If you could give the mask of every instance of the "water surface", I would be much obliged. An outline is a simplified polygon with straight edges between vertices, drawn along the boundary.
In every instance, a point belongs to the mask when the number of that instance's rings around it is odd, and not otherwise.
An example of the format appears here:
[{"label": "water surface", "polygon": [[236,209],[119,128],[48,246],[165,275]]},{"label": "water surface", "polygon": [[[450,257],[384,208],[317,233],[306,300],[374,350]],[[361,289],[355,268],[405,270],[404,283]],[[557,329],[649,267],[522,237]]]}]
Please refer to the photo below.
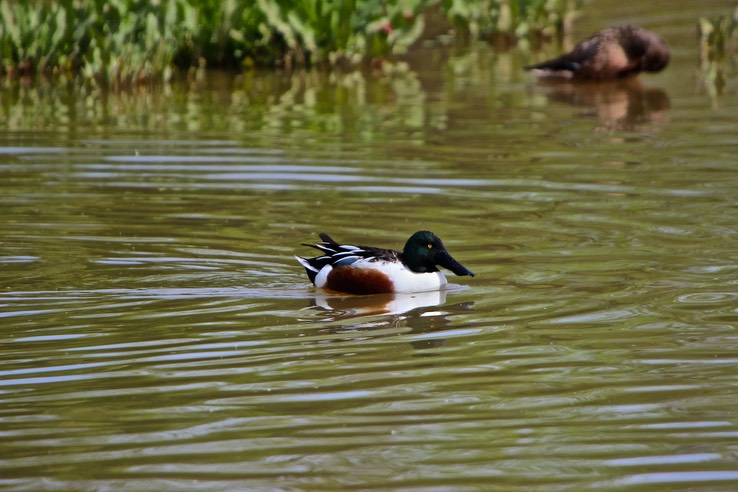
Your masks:
[{"label": "water surface", "polygon": [[[735,131],[738,125],[735,91],[715,97],[701,84],[693,32],[698,15],[731,11],[723,2],[689,2],[676,13],[652,2],[621,14],[605,1],[588,6],[575,31],[582,36],[604,24],[633,21],[663,32],[675,50],[669,70],[631,83],[578,87],[537,84],[520,69],[531,58],[523,52],[496,53],[485,45],[462,51],[422,48],[408,59],[408,68],[386,76],[260,73],[234,78],[213,75],[203,86],[113,94],[43,85],[3,88],[0,109],[0,272],[0,487],[7,490],[349,490],[731,490],[738,486],[737,446],[738,208]],[[455,257],[479,275],[451,278],[449,291],[405,296],[345,297],[315,292],[295,259],[323,230],[341,241],[397,248],[417,229],[435,230]]]}]

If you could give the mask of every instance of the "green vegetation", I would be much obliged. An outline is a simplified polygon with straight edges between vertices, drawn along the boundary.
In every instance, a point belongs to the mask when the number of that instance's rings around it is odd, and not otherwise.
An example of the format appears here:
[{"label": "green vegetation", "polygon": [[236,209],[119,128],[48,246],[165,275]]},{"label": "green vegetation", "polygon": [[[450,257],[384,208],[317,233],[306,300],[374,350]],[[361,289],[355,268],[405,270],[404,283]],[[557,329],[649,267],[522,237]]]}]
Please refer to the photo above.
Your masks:
[{"label": "green vegetation", "polygon": [[12,78],[42,74],[84,79],[106,85],[118,85],[169,79],[177,73],[191,73],[205,66],[232,67],[354,66],[401,53],[423,35],[427,13],[439,13],[449,29],[476,38],[515,40],[560,34],[581,0],[177,0],[0,0],[0,74]]},{"label": "green vegetation", "polygon": [[727,81],[735,71],[736,63],[738,59],[738,8],[731,17],[723,15],[713,19],[703,18],[699,19],[698,28],[700,43],[700,65],[703,82],[708,91],[714,96],[721,95],[725,87]]}]

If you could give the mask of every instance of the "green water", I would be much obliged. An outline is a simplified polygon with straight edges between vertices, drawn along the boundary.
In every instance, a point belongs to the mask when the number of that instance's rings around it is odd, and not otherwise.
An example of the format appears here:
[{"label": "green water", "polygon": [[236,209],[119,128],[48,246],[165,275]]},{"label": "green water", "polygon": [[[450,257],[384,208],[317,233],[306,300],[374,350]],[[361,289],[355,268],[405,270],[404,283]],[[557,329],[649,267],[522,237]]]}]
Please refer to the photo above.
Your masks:
[{"label": "green water", "polygon": [[[529,60],[519,52],[497,54],[484,45],[460,52],[424,48],[408,59],[409,68],[387,76],[259,73],[236,79],[215,74],[202,85],[116,94],[51,86],[4,87],[0,95],[0,489],[10,490],[732,490],[738,487],[738,379],[738,228],[737,111],[735,83],[721,96],[710,95],[699,80],[693,19],[705,12],[731,11],[727,4],[690,2],[676,13],[656,4],[609,17],[618,7],[597,2],[576,26],[584,35],[609,19],[638,22],[663,32],[675,50],[670,68],[633,84],[574,87],[538,85],[520,69]],[[303,245],[325,230],[340,241],[398,248],[415,229],[433,229],[476,278],[451,276],[449,291],[421,295],[358,297],[327,296],[313,289],[292,254],[310,254]]]}]

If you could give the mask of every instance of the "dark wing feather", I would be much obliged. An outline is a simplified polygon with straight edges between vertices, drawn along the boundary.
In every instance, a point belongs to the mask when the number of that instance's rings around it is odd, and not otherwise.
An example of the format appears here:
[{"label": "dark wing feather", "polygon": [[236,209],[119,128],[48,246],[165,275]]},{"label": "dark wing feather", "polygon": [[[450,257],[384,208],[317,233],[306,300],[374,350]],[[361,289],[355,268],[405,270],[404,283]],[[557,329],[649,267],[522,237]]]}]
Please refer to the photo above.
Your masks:
[{"label": "dark wing feather", "polygon": [[601,49],[602,38],[602,34],[598,34],[586,39],[577,44],[572,51],[561,56],[541,63],[524,67],[528,70],[535,69],[553,71],[565,71],[576,72],[585,63],[593,59]]}]

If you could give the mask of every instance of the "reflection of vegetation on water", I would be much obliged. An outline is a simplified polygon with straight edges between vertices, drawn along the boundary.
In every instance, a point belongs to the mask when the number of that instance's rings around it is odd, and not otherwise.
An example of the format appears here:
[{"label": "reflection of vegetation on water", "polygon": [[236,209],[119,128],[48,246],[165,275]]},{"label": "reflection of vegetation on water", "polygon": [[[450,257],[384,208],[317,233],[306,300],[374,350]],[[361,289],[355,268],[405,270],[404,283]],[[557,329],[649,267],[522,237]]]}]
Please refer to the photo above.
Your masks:
[{"label": "reflection of vegetation on water", "polygon": [[356,1],[270,0],[242,1],[196,0],[162,0],[155,2],[136,0],[32,0],[25,2],[0,0],[0,73],[13,78],[40,74],[74,78],[78,76],[104,84],[117,85],[170,79],[176,66],[195,75],[204,65],[221,67],[354,65],[403,52],[426,32],[428,13],[440,13],[441,27],[436,34],[456,32],[478,37],[504,36],[513,40],[534,36],[561,34],[580,0],[377,0]]},{"label": "reflection of vegetation on water", "polygon": [[699,19],[698,28],[700,43],[700,65],[702,82],[707,91],[714,97],[721,95],[724,91],[727,83],[735,74],[735,67],[738,60],[738,8],[731,17],[723,15],[712,19],[704,18]]},{"label": "reflection of vegetation on water", "polygon": [[[493,83],[491,73],[507,83],[523,76],[519,67],[522,62],[511,53],[496,54],[480,42],[458,54],[448,55],[444,49],[419,50],[421,60],[394,64],[382,74],[371,74],[365,71],[327,72],[316,70],[297,70],[288,74],[281,71],[248,71],[241,76],[212,70],[199,82],[175,82],[153,90],[143,85],[128,91],[110,91],[84,84],[61,85],[41,78],[32,86],[5,81],[0,107],[0,128],[13,131],[36,129],[72,131],[76,129],[115,131],[118,138],[154,130],[159,137],[167,132],[218,133],[218,138],[242,138],[250,145],[302,145],[306,139],[322,138],[339,139],[349,136],[355,141],[365,143],[403,141],[403,146],[426,143],[428,131],[445,130],[454,112],[449,103],[460,91],[492,108],[502,105],[516,106],[520,102],[509,99],[526,97],[518,92],[507,94]],[[434,68],[429,71],[423,61],[434,58]],[[413,70],[415,63],[427,71]]]},{"label": "reflection of vegetation on water", "polygon": [[[237,140],[251,147],[291,148],[319,141],[339,144],[346,141],[373,146],[373,154],[382,153],[396,157],[433,140],[435,152],[440,152],[437,133],[458,130],[462,136],[468,130],[457,127],[457,122],[468,119],[468,108],[459,113],[459,101],[471,102],[481,124],[496,125],[496,133],[505,134],[507,126],[497,124],[498,113],[517,114],[515,109],[564,102],[580,108],[584,116],[595,115],[601,129],[630,131],[663,121],[668,114],[669,102],[663,91],[644,89],[637,79],[597,85],[539,84],[534,92],[520,91],[518,86],[527,79],[522,67],[526,57],[518,51],[495,52],[484,43],[475,43],[459,51],[437,46],[420,47],[381,73],[358,70],[348,72],[311,70],[279,71],[252,70],[240,75],[210,69],[200,81],[178,81],[156,88],[140,86],[128,91],[109,91],[86,84],[60,84],[42,78],[30,86],[5,80],[0,105],[0,128],[11,131],[48,130],[59,132],[89,131],[96,137],[134,138],[142,132],[151,132],[160,137],[185,133]],[[524,110],[517,117],[526,119],[540,116]],[[444,150],[459,156],[459,147],[450,146]]]},{"label": "reflection of vegetation on water", "polygon": [[422,110],[423,95],[413,71],[404,70],[376,80],[359,72],[332,75],[315,71],[303,71],[286,76],[278,72],[252,73],[240,78],[228,74],[212,72],[200,85],[177,83],[169,85],[165,90],[140,88],[132,91],[110,92],[97,88],[73,84],[69,86],[40,81],[31,87],[7,83],[0,104],[1,127],[9,130],[56,129],[63,127],[102,127],[133,132],[150,130],[240,133],[257,130],[284,134],[305,132],[322,133],[371,132],[388,119],[404,119],[404,125],[424,119],[416,113]]}]

